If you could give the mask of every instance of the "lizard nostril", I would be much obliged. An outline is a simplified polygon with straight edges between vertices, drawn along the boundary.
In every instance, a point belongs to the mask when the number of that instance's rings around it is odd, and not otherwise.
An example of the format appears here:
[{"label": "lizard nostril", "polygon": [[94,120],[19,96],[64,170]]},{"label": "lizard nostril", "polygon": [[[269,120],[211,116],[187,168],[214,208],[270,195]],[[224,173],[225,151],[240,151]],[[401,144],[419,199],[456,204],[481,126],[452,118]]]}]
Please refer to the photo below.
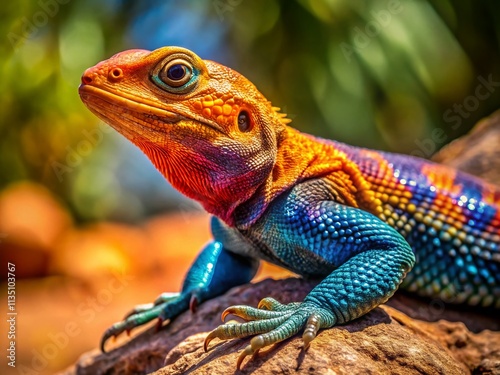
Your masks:
[{"label": "lizard nostril", "polygon": [[84,74],[81,79],[82,83],[84,84],[88,84],[92,83],[93,80],[92,79],[90,75],[86,74]]},{"label": "lizard nostril", "polygon": [[123,77],[123,73],[122,69],[118,68],[114,68],[110,70],[108,74],[108,78],[112,81],[116,81],[114,82],[121,80]]}]

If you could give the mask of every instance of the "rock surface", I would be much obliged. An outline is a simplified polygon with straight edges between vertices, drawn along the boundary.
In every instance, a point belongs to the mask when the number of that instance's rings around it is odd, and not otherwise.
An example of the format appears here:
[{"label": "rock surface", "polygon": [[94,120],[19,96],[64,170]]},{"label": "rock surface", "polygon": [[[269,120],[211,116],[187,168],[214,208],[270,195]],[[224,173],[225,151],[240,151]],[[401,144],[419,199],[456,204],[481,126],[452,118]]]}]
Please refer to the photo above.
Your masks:
[{"label": "rock surface", "polygon": [[[483,329],[487,326],[494,330],[500,330],[500,322],[493,316],[482,316],[477,313],[462,311],[459,316],[480,332],[475,334],[462,322],[452,322],[445,320],[427,322],[412,318],[390,306],[383,305],[363,317],[343,326],[321,332],[305,354],[301,349],[301,337],[296,337],[262,351],[256,358],[245,360],[240,374],[463,374],[496,374],[500,364],[500,333]],[[106,354],[95,351],[85,354],[75,367],[67,370],[65,374],[201,374],[235,374],[238,354],[248,343],[248,339],[223,342],[213,340],[207,353],[203,352],[203,342],[207,332],[220,324],[220,314],[227,306],[235,304],[247,304],[256,305],[261,298],[271,295],[279,298],[285,303],[302,299],[315,284],[311,281],[295,278],[280,280],[268,280],[235,288],[225,295],[202,304],[194,315],[189,312],[182,315],[156,333],[153,327]],[[426,301],[412,300],[411,312],[429,316]],[[391,299],[391,305],[400,307],[408,304],[409,298],[401,293]],[[457,312],[448,306],[439,316],[448,318]]]},{"label": "rock surface", "polygon": [[500,110],[490,116],[478,122],[472,130],[466,135],[453,141],[444,147],[432,157],[433,161],[451,166],[458,169],[480,177],[484,180],[496,185],[500,185]]},{"label": "rock surface", "polygon": [[[486,358],[493,362],[500,361],[500,334],[487,331],[480,334],[473,334],[463,324],[444,321],[429,323],[417,321],[388,306],[381,306],[360,319],[344,326],[322,331],[314,341],[307,352],[303,353],[301,338],[296,337],[267,350],[254,359],[245,360],[241,373],[246,374],[440,374],[465,374],[476,371]],[[215,345],[207,354],[203,352],[203,343],[206,333],[190,336],[168,354],[165,362],[166,366],[155,373],[164,375],[197,374],[234,374],[237,357],[250,340],[235,340]],[[280,290],[284,286],[292,286],[299,290],[309,289],[310,284],[301,280],[288,279],[279,281],[268,280],[252,287],[253,291],[260,289]],[[489,345],[496,341],[497,345]]]},{"label": "rock surface", "polygon": [[[76,374],[218,374],[427,374],[500,374],[500,321],[497,311],[485,311],[479,308],[460,308],[444,305],[437,301],[426,301],[398,293],[385,305],[346,325],[322,331],[312,343],[307,352],[301,350],[301,338],[297,336],[262,351],[254,358],[245,360],[241,371],[236,371],[236,361],[240,351],[249,343],[248,339],[225,342],[213,341],[207,354],[203,350],[203,342],[206,334],[220,323],[220,314],[228,305],[245,304],[256,306],[262,297],[273,296],[285,303],[302,299],[314,287],[314,282],[295,278],[282,280],[268,280],[235,288],[224,295],[202,304],[195,314],[186,312],[157,332],[150,327],[121,346],[116,345],[105,355],[96,350],[83,355],[76,365],[65,371],[65,375]],[[500,111],[483,121],[468,135],[443,148],[433,159],[477,175],[500,186]]]}]

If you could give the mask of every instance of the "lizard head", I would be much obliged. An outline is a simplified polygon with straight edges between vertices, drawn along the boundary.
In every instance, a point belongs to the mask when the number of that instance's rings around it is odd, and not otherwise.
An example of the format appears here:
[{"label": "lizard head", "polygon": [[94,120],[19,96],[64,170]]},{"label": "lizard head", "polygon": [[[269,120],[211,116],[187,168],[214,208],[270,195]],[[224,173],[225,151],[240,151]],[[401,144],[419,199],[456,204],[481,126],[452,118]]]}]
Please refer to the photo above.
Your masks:
[{"label": "lizard head", "polygon": [[85,71],[79,90],[81,99],[92,112],[139,147],[173,186],[186,195],[200,202],[206,210],[232,225],[234,210],[242,203],[250,199],[261,185],[266,184],[275,164],[280,134],[289,120],[262,95],[251,82],[238,73],[215,62],[203,60],[189,50],[176,47],[164,47],[154,51],[132,50],[121,52]]}]

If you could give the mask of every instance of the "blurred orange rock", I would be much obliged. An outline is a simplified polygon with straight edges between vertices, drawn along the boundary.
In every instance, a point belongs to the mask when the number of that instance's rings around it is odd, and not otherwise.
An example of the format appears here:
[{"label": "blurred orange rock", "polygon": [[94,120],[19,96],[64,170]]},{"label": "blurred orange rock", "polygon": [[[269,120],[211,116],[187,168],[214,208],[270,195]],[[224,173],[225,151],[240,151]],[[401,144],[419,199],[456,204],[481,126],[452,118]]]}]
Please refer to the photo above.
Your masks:
[{"label": "blurred orange rock", "polygon": [[6,233],[10,237],[15,238],[21,242],[35,243],[49,250],[57,237],[69,227],[72,223],[71,217],[63,207],[45,187],[31,182],[21,182],[9,186],[0,193],[0,232]]},{"label": "blurred orange rock", "polygon": [[154,263],[151,271],[155,273],[163,279],[162,283],[165,287],[173,285],[180,287],[188,268],[194,260],[196,256],[210,239],[209,216],[206,212],[197,211],[188,213],[174,214],[158,216],[149,220],[144,226],[150,244],[151,258]]},{"label": "blurred orange rock", "polygon": [[92,284],[98,284],[100,279],[105,279],[116,273],[123,273],[148,278],[154,283],[159,283],[164,286],[164,290],[179,290],[185,273],[198,252],[210,238],[208,214],[200,212],[194,212],[187,214],[168,214],[152,218],[147,221],[141,226],[116,223],[100,223],[70,230],[59,239],[58,250],[53,255],[50,270],[52,274],[60,274],[75,277]]},{"label": "blurred orange rock", "polygon": [[31,182],[19,182],[9,186],[0,193],[0,248],[0,259],[4,262],[22,263],[24,267],[19,267],[17,271],[17,277],[34,277],[46,275],[51,254],[55,249],[56,240],[72,225],[72,219],[64,208],[45,187]]},{"label": "blurred orange rock", "polygon": [[59,241],[58,250],[51,261],[51,273],[56,274],[68,275],[94,284],[99,282],[99,278],[107,278],[111,274],[118,272],[133,273],[140,271],[144,262],[138,254],[142,253],[145,243],[144,232],[134,227],[122,224],[108,223],[101,223],[68,231]]}]

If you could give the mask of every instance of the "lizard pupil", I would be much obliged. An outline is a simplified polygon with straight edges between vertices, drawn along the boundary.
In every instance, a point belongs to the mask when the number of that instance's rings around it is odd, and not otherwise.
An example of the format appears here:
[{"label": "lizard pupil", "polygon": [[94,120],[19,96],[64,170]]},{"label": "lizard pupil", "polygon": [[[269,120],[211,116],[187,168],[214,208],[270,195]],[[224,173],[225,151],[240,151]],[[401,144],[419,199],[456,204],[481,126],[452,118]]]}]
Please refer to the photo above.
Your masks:
[{"label": "lizard pupil", "polygon": [[184,65],[180,64],[176,64],[168,68],[167,75],[167,77],[173,81],[177,81],[183,79],[186,74],[186,68]]},{"label": "lizard pupil", "polygon": [[243,111],[239,113],[238,118],[238,127],[241,132],[246,132],[250,130],[250,121],[248,112],[244,111]]},{"label": "lizard pupil", "polygon": [[151,75],[153,82],[161,88],[173,94],[184,94],[193,89],[196,85],[199,72],[189,59],[180,57],[174,54],[169,56],[152,70]]}]

